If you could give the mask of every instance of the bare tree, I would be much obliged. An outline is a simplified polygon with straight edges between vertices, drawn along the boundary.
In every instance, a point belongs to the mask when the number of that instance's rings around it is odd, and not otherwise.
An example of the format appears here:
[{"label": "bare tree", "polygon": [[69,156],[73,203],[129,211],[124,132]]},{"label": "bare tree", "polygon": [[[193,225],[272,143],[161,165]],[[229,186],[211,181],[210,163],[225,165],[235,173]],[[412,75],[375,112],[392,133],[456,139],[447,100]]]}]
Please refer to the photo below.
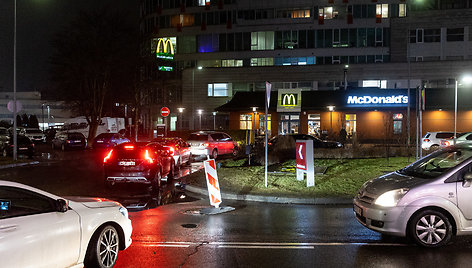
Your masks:
[{"label": "bare tree", "polygon": [[120,101],[121,94],[134,85],[137,56],[137,34],[132,24],[127,21],[125,15],[109,12],[106,8],[100,11],[91,13],[81,13],[66,29],[55,36],[53,43],[55,50],[52,59],[53,66],[52,76],[56,84],[54,92],[49,92],[58,99],[69,101],[76,113],[85,117],[90,127],[88,138],[89,144],[91,144],[101,119],[105,113],[104,107],[112,106],[104,104]]}]

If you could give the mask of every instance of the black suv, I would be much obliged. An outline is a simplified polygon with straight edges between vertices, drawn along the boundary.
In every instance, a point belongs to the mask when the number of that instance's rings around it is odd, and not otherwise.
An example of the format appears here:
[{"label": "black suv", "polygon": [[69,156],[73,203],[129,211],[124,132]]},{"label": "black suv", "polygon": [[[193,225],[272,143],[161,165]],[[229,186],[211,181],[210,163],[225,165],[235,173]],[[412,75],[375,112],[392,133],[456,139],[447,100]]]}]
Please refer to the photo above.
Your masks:
[{"label": "black suv", "polygon": [[151,184],[155,190],[161,186],[161,182],[174,178],[174,163],[171,150],[157,143],[140,142],[138,143],[123,143],[116,146],[107,153],[104,160],[105,186],[111,186],[116,183],[129,182],[136,183]]}]

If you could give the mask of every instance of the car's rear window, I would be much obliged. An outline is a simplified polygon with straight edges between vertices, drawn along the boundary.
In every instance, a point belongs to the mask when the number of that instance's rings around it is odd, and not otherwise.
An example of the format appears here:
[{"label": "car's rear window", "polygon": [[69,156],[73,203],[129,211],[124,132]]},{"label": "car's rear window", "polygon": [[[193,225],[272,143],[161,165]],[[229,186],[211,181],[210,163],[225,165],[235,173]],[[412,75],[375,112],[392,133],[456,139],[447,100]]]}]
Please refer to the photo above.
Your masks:
[{"label": "car's rear window", "polygon": [[28,129],[27,128],[26,133],[33,134],[38,133],[42,133],[42,131],[38,129],[34,129],[30,130]]},{"label": "car's rear window", "polygon": [[443,139],[451,138],[454,134],[452,133],[437,133],[436,136],[436,138]]},{"label": "car's rear window", "polygon": [[[134,145],[128,144],[116,148],[118,158],[123,159],[139,159],[144,158],[144,154],[145,150],[148,147],[135,144]],[[126,149],[125,146],[132,146],[135,148],[131,149]]]},{"label": "car's rear window", "polygon": [[69,134],[69,138],[72,139],[83,139],[84,137],[83,135],[79,134]]},{"label": "car's rear window", "polygon": [[98,139],[105,138],[109,138],[113,137],[114,133],[101,133],[103,134],[99,134],[96,138]]},{"label": "car's rear window", "polygon": [[191,134],[188,139],[188,140],[201,141],[207,141],[208,137],[208,135],[206,134]]}]

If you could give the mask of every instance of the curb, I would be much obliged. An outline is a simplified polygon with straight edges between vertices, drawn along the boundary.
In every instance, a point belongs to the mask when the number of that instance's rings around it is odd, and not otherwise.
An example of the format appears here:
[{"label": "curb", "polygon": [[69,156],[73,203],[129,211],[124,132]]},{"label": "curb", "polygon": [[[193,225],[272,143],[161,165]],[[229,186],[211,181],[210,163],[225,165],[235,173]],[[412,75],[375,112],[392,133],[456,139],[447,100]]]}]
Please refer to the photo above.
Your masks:
[{"label": "curb", "polygon": [[[248,194],[243,194],[227,193],[221,192],[222,199],[236,200],[241,201],[264,202],[269,203],[292,204],[298,204],[321,205],[352,205],[352,198],[304,198],[288,197],[268,196]],[[185,189],[190,192],[201,195],[207,196],[208,194],[207,189],[195,186],[189,185],[185,185]]]},{"label": "curb", "polygon": [[30,162],[18,163],[13,164],[1,165],[0,168],[1,169],[11,168],[14,167],[30,165],[34,165],[39,164],[39,161],[34,161]]}]

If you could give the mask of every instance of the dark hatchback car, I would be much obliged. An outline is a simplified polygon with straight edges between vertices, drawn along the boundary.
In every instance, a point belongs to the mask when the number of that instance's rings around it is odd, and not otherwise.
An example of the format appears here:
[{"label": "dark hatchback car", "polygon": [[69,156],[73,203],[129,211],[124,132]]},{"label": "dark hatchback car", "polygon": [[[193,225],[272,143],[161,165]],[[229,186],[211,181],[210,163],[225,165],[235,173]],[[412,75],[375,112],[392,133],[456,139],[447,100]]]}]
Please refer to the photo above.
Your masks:
[{"label": "dark hatchback car", "polygon": [[[298,140],[313,140],[313,147],[316,148],[333,148],[331,149],[339,148],[343,147],[343,144],[339,142],[333,141],[323,140],[313,136],[306,134],[290,134],[288,135],[279,135],[272,138],[268,141],[268,145],[269,149],[274,146],[279,142],[287,142],[295,148],[295,141]],[[290,137],[291,139],[287,138]]]},{"label": "dark hatchback car", "polygon": [[[27,137],[23,135],[17,135],[17,154],[20,155],[25,155],[29,158],[32,158],[35,152],[35,146],[33,142]],[[14,147],[13,136],[11,136],[6,144],[3,146],[2,150],[2,154],[4,157],[8,156],[12,156]]]},{"label": "dark hatchback car", "polygon": [[94,140],[92,146],[95,149],[103,149],[112,148],[117,145],[122,143],[129,142],[130,142],[130,140],[122,135],[118,133],[102,133],[97,136]]},{"label": "dark hatchback car", "polygon": [[167,148],[158,143],[153,142],[145,143],[123,143],[116,146],[107,153],[104,159],[104,164],[105,186],[111,186],[117,183],[132,183],[151,184],[155,190],[161,187],[161,181],[166,181],[174,178],[174,163],[171,151]]},{"label": "dark hatchback car", "polygon": [[73,149],[85,149],[86,145],[86,140],[85,136],[81,133],[77,132],[58,132],[55,136],[55,137],[51,142],[52,149],[60,148],[63,151]]}]

